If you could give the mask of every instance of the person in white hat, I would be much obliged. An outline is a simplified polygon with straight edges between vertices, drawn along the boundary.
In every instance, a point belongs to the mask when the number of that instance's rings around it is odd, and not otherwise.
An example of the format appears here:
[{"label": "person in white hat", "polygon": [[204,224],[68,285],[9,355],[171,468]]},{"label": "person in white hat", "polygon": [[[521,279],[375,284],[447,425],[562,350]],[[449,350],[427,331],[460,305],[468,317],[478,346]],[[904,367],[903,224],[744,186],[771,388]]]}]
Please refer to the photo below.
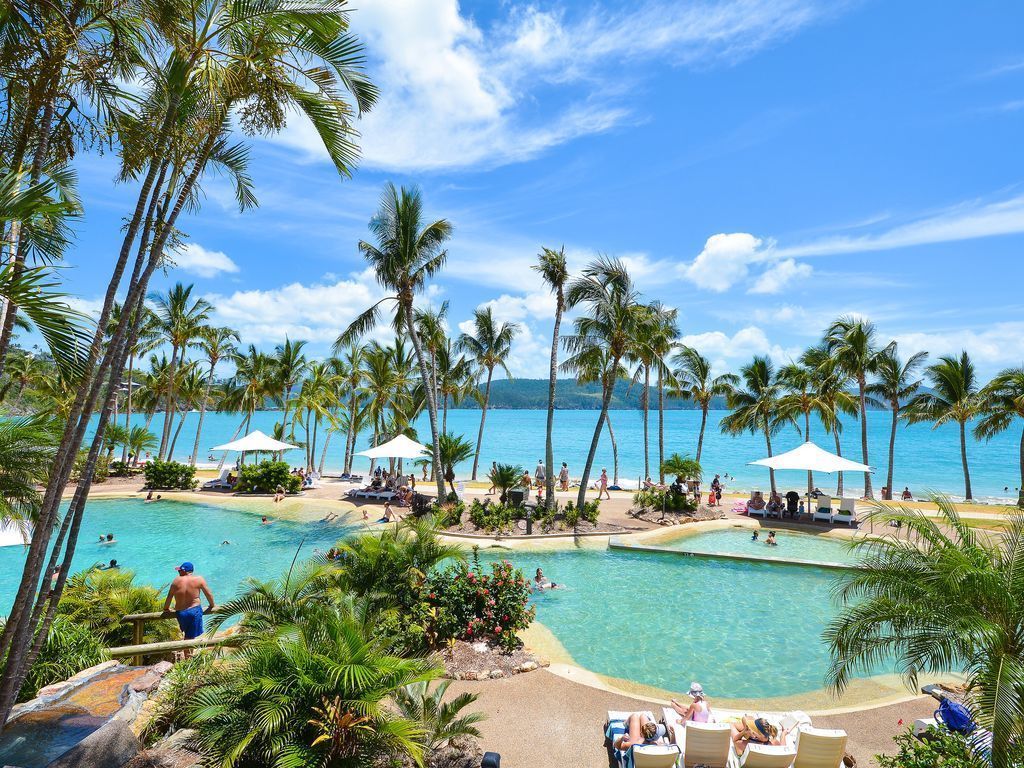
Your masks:
[{"label": "person in white hat", "polygon": [[688,706],[684,706],[674,699],[671,700],[671,704],[683,723],[690,721],[705,723],[710,721],[710,708],[702,686],[696,682],[692,682],[688,694],[692,701]]}]

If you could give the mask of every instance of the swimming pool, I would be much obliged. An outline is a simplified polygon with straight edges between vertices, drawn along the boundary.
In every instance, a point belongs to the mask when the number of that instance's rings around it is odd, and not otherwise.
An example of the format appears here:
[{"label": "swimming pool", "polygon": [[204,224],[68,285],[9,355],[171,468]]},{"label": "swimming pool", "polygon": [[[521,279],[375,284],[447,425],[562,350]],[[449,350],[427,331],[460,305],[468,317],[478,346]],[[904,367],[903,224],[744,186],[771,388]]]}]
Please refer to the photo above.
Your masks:
[{"label": "swimming pool", "polygon": [[[725,554],[752,557],[772,557],[792,560],[853,565],[859,560],[857,553],[849,548],[848,541],[819,535],[797,533],[786,530],[776,530],[777,546],[770,546],[765,542],[770,529],[752,529],[747,527],[731,527],[723,529],[702,532],[659,541],[656,546],[672,550],[712,554]],[[758,531],[759,538],[755,542],[751,536],[754,530]]]},{"label": "swimming pool", "polygon": [[[314,548],[326,550],[353,531],[346,523],[300,522],[279,519],[270,525],[261,525],[259,513],[247,512],[233,506],[168,500],[146,505],[141,499],[114,499],[94,498],[89,500],[72,566],[72,573],[116,558],[121,567],[136,572],[136,581],[164,589],[175,576],[174,567],[187,560],[194,564],[197,572],[206,578],[219,603],[235,596],[242,581],[249,576],[264,579],[275,578],[288,568],[300,546],[300,559],[312,556]],[[25,549],[20,546],[0,547],[0,612],[6,613],[13,602],[25,562]],[[116,543],[102,546],[97,543],[98,537],[109,532],[115,535]],[[325,507],[325,514],[336,507]]]}]

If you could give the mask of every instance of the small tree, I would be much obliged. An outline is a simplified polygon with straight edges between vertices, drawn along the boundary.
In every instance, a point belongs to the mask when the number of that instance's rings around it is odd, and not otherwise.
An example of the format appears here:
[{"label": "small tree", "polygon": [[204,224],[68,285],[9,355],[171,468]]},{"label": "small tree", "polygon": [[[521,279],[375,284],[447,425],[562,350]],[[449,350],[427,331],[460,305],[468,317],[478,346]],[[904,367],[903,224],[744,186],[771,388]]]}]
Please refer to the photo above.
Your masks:
[{"label": "small tree", "polygon": [[490,479],[495,488],[499,491],[499,501],[503,504],[507,503],[508,499],[508,492],[518,485],[524,473],[524,469],[520,466],[508,464],[498,464],[490,471]]},{"label": "small tree", "polygon": [[688,455],[681,457],[678,453],[674,453],[666,459],[661,468],[662,472],[667,475],[674,475],[681,480],[690,479],[700,481],[702,477],[702,468],[699,462]]}]

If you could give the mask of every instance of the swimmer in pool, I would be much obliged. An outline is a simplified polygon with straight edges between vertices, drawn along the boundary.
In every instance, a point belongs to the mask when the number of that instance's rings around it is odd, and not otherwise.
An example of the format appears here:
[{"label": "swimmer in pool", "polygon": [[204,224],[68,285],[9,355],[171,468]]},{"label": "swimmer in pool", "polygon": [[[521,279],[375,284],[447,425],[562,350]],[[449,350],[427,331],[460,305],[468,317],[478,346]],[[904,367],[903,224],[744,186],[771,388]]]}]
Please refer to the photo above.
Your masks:
[{"label": "swimmer in pool", "polygon": [[774,531],[771,531],[768,536],[765,543],[769,546],[777,546],[776,535]]},{"label": "swimmer in pool", "polygon": [[751,540],[756,543],[759,539],[759,531],[755,529],[752,534],[752,538]]}]

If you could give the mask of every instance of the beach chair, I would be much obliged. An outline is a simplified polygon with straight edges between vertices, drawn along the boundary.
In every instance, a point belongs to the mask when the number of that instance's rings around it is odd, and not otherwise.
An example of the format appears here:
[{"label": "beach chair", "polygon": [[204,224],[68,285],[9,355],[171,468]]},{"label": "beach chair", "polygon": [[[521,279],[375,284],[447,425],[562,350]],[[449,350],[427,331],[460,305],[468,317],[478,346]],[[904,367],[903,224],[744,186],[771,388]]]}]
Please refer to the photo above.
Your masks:
[{"label": "beach chair", "polygon": [[683,757],[682,768],[690,768],[701,765],[711,768],[729,768],[733,764],[734,756],[731,727],[726,723],[698,723],[691,721],[686,723],[685,728],[676,728],[675,733],[676,744],[680,747]]},{"label": "beach chair", "polygon": [[637,745],[632,748],[632,763],[635,768],[675,768],[681,756],[680,748],[674,744],[666,745]]},{"label": "beach chair", "polygon": [[766,517],[768,513],[767,512],[766,505],[759,510],[751,508],[750,503],[759,497],[763,502],[763,495],[761,491],[754,490],[751,494],[746,508],[749,517]]},{"label": "beach chair", "polygon": [[796,755],[792,768],[839,768],[845,754],[848,736],[845,731],[841,730],[804,727],[798,733],[796,745]]},{"label": "beach chair", "polygon": [[838,523],[840,522],[849,524],[851,527],[857,524],[856,500],[852,498],[841,498],[839,509],[832,517],[832,523]]},{"label": "beach chair", "polygon": [[749,744],[738,764],[743,768],[790,768],[796,758],[796,749],[788,746],[781,746]]},{"label": "beach chair", "polygon": [[231,487],[227,479],[231,472],[231,468],[222,468],[219,477],[215,479],[206,482],[202,485],[202,489],[230,488]]},{"label": "beach chair", "polygon": [[813,521],[822,521],[831,523],[833,518],[832,507],[832,497],[826,493],[818,497],[816,510],[813,514]]},{"label": "beach chair", "polygon": [[[656,744],[646,745],[638,745],[628,750],[617,750],[614,743],[627,731],[626,723],[633,712],[609,710],[607,714],[605,733],[605,741],[612,763],[622,768],[630,768],[634,765],[649,768],[670,768],[675,765],[680,753],[680,749],[665,739]],[[654,762],[634,762],[639,749],[643,755],[643,759]],[[644,712],[651,720],[655,720],[653,712]],[[664,751],[666,747],[672,748],[668,752]]]}]

